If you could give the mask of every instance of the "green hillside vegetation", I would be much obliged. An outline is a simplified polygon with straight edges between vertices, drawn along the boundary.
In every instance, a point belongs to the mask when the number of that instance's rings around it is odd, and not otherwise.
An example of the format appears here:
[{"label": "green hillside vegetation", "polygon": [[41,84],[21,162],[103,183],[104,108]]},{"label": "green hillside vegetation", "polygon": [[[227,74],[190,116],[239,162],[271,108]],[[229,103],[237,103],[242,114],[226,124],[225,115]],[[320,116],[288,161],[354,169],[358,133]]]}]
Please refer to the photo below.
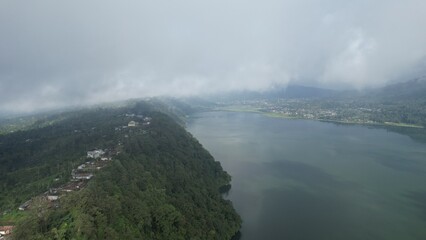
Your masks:
[{"label": "green hillside vegetation", "polygon": [[[2,211],[13,209],[26,200],[69,180],[71,170],[79,164],[86,161],[85,156],[86,151],[94,148],[117,149],[121,151],[108,166],[100,170],[84,189],[70,193],[60,199],[57,208],[38,197],[33,198],[32,207],[15,222],[16,228],[13,235],[13,239],[231,239],[239,230],[241,222],[230,201],[222,198],[221,190],[229,188],[230,177],[205,149],[180,125],[168,115],[155,110],[155,105],[139,102],[132,106],[112,109],[104,108],[66,113],[62,119],[50,125],[0,136],[1,181],[0,207]],[[150,125],[130,128],[115,129],[135,119],[126,115],[126,113],[149,116],[153,119]]]}]

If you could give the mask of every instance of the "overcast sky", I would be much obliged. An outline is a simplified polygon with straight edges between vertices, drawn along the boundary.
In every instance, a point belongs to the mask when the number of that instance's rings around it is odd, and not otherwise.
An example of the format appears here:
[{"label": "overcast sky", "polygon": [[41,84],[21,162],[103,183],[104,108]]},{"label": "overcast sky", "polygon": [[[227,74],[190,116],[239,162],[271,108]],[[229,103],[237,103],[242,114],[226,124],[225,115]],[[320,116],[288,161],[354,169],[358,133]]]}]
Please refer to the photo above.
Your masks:
[{"label": "overcast sky", "polygon": [[0,111],[26,111],[72,105],[87,104],[123,99],[162,95],[182,96],[240,89],[259,90],[290,83],[337,88],[351,88],[360,89],[378,86],[422,72],[426,65],[426,0],[264,0],[260,1],[240,0],[168,0],[136,1],[80,0],[65,1],[57,0],[46,1],[0,0]]}]

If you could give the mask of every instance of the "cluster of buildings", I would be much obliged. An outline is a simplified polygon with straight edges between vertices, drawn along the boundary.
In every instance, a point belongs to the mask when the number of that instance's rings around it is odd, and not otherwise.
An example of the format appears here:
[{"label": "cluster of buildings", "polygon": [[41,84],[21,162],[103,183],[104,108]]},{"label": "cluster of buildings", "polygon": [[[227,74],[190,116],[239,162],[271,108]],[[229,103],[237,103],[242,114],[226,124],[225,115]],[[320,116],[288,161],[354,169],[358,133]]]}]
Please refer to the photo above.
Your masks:
[{"label": "cluster of buildings", "polygon": [[[87,185],[87,181],[94,177],[93,172],[102,168],[107,165],[111,159],[111,156],[101,149],[95,149],[87,152],[87,158],[92,160],[86,162],[80,165],[76,168],[72,169],[71,176],[71,180],[65,184],[59,187],[55,188],[51,188],[41,195],[49,202],[54,202],[58,200],[62,195],[70,192],[77,191],[83,188]],[[32,200],[30,199],[24,203],[19,206],[19,210],[23,211],[31,207]],[[55,206],[55,204],[52,205]]]},{"label": "cluster of buildings", "polygon": [[91,158],[95,159],[99,158],[105,154],[105,152],[101,149],[97,149],[89,151],[87,153],[87,158]]},{"label": "cluster of buildings", "polygon": [[[151,124],[152,118],[148,116],[139,115],[133,114],[128,114],[130,113],[124,115],[127,117],[133,118],[137,118],[139,119],[138,121],[134,120],[130,120],[127,125],[115,127],[115,131],[119,131],[130,128],[135,128],[139,126],[148,126]],[[146,132],[145,130],[144,132]]]},{"label": "cluster of buildings", "polygon": [[265,113],[279,114],[284,117],[298,118],[320,120],[356,123],[365,123],[369,124],[374,123],[371,117],[375,113],[380,113],[382,109],[366,104],[349,101],[341,102],[335,102],[327,100],[307,99],[283,99],[267,100],[254,100],[237,102],[231,105],[243,109],[249,109]]},{"label": "cluster of buildings", "polygon": [[[150,117],[143,117],[142,120],[142,124],[143,126],[147,126],[151,124],[151,122],[152,118]],[[127,126],[128,127],[135,127],[139,125],[141,123],[132,120],[132,121],[129,122]]]},{"label": "cluster of buildings", "polygon": [[[88,161],[71,170],[71,179],[66,183],[56,188],[52,188],[40,195],[25,202],[18,207],[18,210],[23,211],[30,209],[34,199],[40,197],[49,203],[48,207],[59,207],[59,203],[57,200],[63,196],[64,194],[82,189],[87,185],[88,181],[94,177],[94,171],[99,170],[107,165],[112,160],[112,156],[116,155],[120,153],[117,149],[110,150],[96,149],[88,151],[86,156]],[[0,240],[6,240],[12,233],[14,226],[0,226]],[[126,114],[127,117],[135,117],[140,118],[143,126],[150,125],[152,118],[141,115],[130,114]],[[115,130],[120,130],[123,128],[140,126],[138,122],[132,120],[125,126],[116,128]],[[119,141],[118,146],[122,145]],[[58,177],[55,181],[59,181]],[[78,129],[73,132],[79,131]]]}]

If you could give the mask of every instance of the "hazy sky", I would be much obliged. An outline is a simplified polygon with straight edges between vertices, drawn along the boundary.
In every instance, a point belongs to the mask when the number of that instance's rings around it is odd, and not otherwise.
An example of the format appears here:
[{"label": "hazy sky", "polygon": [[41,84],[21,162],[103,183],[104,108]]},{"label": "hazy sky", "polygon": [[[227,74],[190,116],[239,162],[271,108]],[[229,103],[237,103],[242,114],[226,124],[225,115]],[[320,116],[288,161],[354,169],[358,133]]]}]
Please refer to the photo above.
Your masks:
[{"label": "hazy sky", "polygon": [[0,111],[30,111],[36,109],[91,103],[157,95],[171,95],[180,96],[238,89],[260,90],[287,83],[305,84],[335,88],[361,88],[378,86],[416,74],[426,68],[426,0],[420,0],[264,0],[260,1],[240,0],[153,0],[117,1],[99,0],[46,1],[0,0]]}]

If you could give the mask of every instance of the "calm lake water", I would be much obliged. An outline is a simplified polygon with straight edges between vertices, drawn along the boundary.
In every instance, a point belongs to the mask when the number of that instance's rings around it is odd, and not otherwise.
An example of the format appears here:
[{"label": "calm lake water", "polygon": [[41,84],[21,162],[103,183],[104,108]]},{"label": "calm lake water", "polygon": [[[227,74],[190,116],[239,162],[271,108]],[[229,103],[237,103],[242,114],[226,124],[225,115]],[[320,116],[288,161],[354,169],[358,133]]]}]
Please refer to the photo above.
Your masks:
[{"label": "calm lake water", "polygon": [[305,120],[292,120],[267,117],[259,114],[223,112],[208,112],[193,115],[188,124],[188,129],[233,177],[231,190],[228,196],[243,219],[242,240],[282,239],[297,240],[307,239],[312,240],[385,239],[426,240],[426,144],[414,141],[409,137],[381,129],[370,128],[363,126],[341,125]]}]

